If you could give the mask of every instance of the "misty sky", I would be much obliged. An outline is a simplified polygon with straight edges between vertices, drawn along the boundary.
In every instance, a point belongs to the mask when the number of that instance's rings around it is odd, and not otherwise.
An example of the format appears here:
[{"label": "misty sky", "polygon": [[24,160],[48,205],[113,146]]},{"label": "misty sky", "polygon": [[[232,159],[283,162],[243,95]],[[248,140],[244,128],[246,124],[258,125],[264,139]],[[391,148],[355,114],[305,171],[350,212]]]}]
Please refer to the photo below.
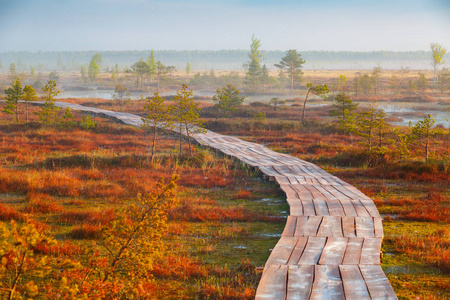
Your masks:
[{"label": "misty sky", "polygon": [[405,51],[414,50],[429,50],[429,42],[437,42],[450,49],[450,0],[251,0],[198,0],[192,1],[168,0],[0,0],[0,52],[25,50],[32,51],[121,50],[191,50],[248,49],[252,34],[261,40],[263,50],[347,50],[360,51],[383,50]]}]

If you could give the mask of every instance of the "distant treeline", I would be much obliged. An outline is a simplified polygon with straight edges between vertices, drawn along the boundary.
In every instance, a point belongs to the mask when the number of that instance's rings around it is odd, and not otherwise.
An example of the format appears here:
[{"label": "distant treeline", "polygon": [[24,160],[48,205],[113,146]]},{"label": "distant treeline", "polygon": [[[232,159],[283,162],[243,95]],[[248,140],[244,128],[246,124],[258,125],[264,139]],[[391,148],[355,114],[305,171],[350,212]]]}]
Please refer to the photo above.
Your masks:
[{"label": "distant treeline", "polygon": [[[48,51],[30,52],[25,51],[19,52],[8,52],[0,53],[0,66],[1,70],[7,70],[11,62],[15,63],[17,70],[29,70],[31,66],[38,71],[57,70],[79,70],[81,65],[87,65],[94,54],[101,53],[103,61],[102,68],[111,68],[116,64],[123,68],[131,65],[142,58],[146,59],[150,54],[150,50],[138,51],[74,51],[52,52]],[[370,69],[379,62],[385,68],[398,68],[402,66],[413,68],[430,68],[431,51],[415,51],[405,52],[383,51],[360,52],[346,51],[299,51],[306,62],[304,69]],[[243,69],[243,65],[248,61],[248,50],[221,50],[217,51],[203,50],[186,50],[182,51],[168,50],[156,50],[155,55],[156,59],[167,65],[174,65],[177,69],[184,70],[187,62],[191,64],[193,71],[198,70],[212,69],[235,70]],[[286,51],[264,51],[263,64],[266,64],[268,69],[276,69],[273,64],[278,63]]]}]

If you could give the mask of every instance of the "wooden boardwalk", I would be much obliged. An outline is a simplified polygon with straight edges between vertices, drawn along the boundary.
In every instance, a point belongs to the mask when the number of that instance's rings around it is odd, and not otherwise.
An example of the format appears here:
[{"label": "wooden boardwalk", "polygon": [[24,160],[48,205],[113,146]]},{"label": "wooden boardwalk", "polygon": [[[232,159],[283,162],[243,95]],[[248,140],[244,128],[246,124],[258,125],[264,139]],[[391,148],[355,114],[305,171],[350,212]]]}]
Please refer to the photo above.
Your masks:
[{"label": "wooden boardwalk", "polygon": [[[258,168],[268,179],[277,182],[286,195],[290,211],[282,236],[271,253],[265,265],[262,277],[256,292],[256,299],[393,299],[397,298],[380,265],[380,252],[383,235],[382,219],[373,201],[354,187],[313,164],[289,155],[278,153],[258,144],[244,141],[239,138],[221,135],[210,131],[191,135],[199,143],[220,151],[227,155],[238,159],[253,167]],[[116,112],[57,101],[56,105],[112,118],[129,125],[138,126],[142,124],[141,117],[133,114]]]}]

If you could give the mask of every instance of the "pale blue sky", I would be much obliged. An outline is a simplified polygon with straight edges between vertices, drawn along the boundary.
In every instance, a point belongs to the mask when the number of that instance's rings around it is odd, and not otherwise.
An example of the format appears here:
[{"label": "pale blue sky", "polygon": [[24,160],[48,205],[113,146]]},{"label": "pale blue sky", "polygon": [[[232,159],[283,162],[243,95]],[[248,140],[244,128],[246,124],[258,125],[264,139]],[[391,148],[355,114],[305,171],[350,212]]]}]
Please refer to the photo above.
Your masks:
[{"label": "pale blue sky", "polygon": [[157,0],[0,0],[0,52],[26,50],[30,51],[93,50],[191,50],[248,49],[252,34],[260,38],[263,50],[347,50],[360,51],[383,50],[405,51],[412,50],[428,50],[430,42],[438,42],[450,49],[450,0],[273,0],[198,0],[192,1],[170,0],[163,1]]}]

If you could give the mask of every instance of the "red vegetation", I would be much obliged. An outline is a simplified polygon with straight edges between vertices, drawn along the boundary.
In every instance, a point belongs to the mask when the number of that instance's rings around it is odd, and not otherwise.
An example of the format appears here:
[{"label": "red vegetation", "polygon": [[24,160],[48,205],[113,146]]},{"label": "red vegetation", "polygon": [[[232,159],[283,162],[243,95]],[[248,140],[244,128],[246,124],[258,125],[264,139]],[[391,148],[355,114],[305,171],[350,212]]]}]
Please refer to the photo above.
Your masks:
[{"label": "red vegetation", "polygon": [[95,211],[75,210],[65,211],[61,213],[61,214],[57,216],[57,222],[68,224],[76,224],[87,223],[95,225],[101,224],[102,225],[106,225],[117,218],[114,209],[108,209],[106,210]]},{"label": "red vegetation", "polygon": [[71,238],[78,239],[97,239],[101,237],[101,230],[102,230],[100,226],[88,224],[83,224],[82,226],[78,226],[73,228],[70,232],[69,234]]}]

